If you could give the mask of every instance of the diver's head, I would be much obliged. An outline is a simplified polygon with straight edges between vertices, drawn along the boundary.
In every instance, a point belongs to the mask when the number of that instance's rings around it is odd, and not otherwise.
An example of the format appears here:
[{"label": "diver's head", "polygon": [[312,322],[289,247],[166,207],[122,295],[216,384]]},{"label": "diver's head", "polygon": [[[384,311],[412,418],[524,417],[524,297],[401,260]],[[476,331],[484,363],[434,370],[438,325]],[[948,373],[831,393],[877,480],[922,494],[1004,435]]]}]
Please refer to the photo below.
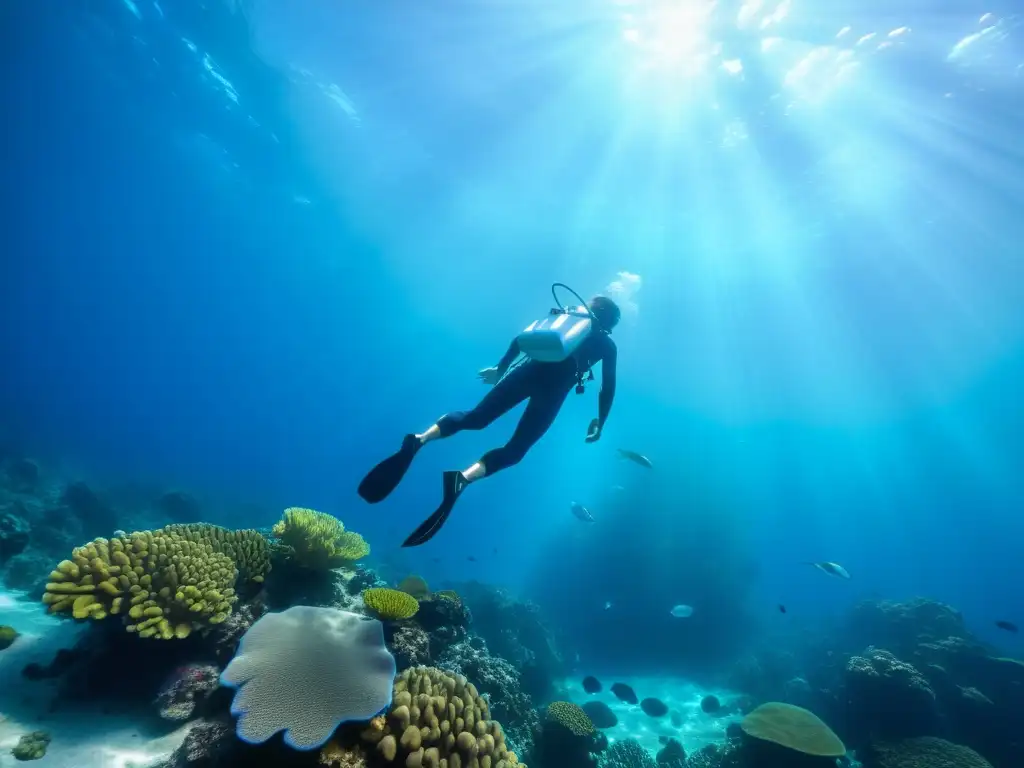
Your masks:
[{"label": "diver's head", "polygon": [[617,304],[611,299],[605,296],[598,295],[591,299],[588,305],[591,312],[595,318],[600,329],[609,332],[617,325],[621,317],[621,311]]}]

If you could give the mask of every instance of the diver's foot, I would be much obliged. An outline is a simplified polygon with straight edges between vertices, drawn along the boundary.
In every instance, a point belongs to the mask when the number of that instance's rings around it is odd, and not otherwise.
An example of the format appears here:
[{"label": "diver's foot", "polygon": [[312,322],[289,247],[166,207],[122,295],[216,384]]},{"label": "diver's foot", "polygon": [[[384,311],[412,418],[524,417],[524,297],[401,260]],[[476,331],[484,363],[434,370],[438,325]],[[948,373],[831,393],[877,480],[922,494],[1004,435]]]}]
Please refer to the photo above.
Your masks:
[{"label": "diver's foot", "polygon": [[395,490],[408,470],[416,454],[422,446],[420,439],[414,434],[408,434],[403,439],[402,445],[398,452],[380,462],[367,474],[358,487],[358,493],[367,502],[373,504],[383,500]]},{"label": "diver's foot", "polygon": [[437,534],[446,522],[457,500],[463,491],[469,484],[469,480],[459,471],[445,471],[442,478],[443,499],[439,508],[416,529],[405,541],[402,546],[407,547],[419,546],[427,542]]}]

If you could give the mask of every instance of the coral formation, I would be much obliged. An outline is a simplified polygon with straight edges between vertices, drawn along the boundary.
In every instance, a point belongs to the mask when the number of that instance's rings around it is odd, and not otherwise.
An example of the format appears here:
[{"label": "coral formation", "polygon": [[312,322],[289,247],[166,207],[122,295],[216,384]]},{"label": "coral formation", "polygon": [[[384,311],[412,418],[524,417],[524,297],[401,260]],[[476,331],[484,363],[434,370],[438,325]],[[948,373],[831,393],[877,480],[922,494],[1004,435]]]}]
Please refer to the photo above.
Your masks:
[{"label": "coral formation", "polygon": [[853,656],[847,661],[845,677],[847,696],[852,701],[851,709],[861,726],[855,735],[855,742],[862,742],[869,736],[883,740],[890,740],[937,734],[939,715],[936,703],[936,694],[926,678],[912,665],[902,661],[887,651],[870,647],[860,656]]},{"label": "coral formation", "polygon": [[626,739],[621,741],[617,741],[609,748],[601,762],[602,768],[656,768],[656,762],[650,755],[639,743],[632,739]]},{"label": "coral formation", "polygon": [[575,704],[565,701],[556,701],[548,705],[546,718],[557,723],[574,735],[581,736],[592,734],[595,730],[594,725],[582,708]]},{"label": "coral formation", "polygon": [[328,608],[296,606],[284,612],[265,614],[244,634],[237,653],[221,675],[221,683],[237,689],[230,711],[239,716],[235,732],[247,743],[263,743],[282,730],[286,744],[301,750],[315,749],[327,742],[340,723],[370,718],[390,703],[396,661],[385,647],[382,623],[356,614]]},{"label": "coral formation", "polygon": [[401,671],[411,667],[424,666],[430,663],[431,658],[429,636],[422,628],[413,624],[403,624],[397,626],[389,639],[388,645],[395,657],[398,670]]},{"label": "coral formation", "polygon": [[685,768],[686,764],[686,754],[681,742],[673,738],[669,738],[661,750],[657,753],[656,760],[656,764],[665,768]]},{"label": "coral formation", "polygon": [[261,580],[270,566],[265,541],[256,531],[231,531],[210,525],[172,526],[154,531],[142,531],[109,539],[99,538],[73,551],[71,559],[62,561],[50,575],[43,601],[52,613],[69,613],[76,619],[103,619],[110,615],[122,616],[127,630],[143,637],[166,639],[187,637],[193,630],[219,624],[227,618],[236,599],[235,586],[239,571],[234,555],[251,580]]},{"label": "coral formation", "polygon": [[835,733],[821,720],[808,710],[778,702],[770,702],[760,706],[745,717],[741,723],[742,730],[752,738],[773,743],[786,748],[806,755],[837,758],[846,755],[846,748]]},{"label": "coral formation", "polygon": [[168,678],[158,693],[156,700],[157,709],[161,718],[173,721],[185,721],[192,717],[198,704],[218,688],[220,671],[216,666],[205,664],[186,664],[176,669]]},{"label": "coral formation", "polygon": [[0,625],[0,650],[4,650],[11,646],[19,636],[19,633],[12,627],[5,625]]},{"label": "coral formation", "polygon": [[415,575],[409,575],[398,584],[397,589],[406,593],[412,596],[418,600],[423,600],[429,598],[431,594],[427,583],[422,577]]},{"label": "coral formation", "polygon": [[379,618],[387,620],[398,620],[407,619],[415,615],[419,608],[419,602],[413,597],[405,592],[385,587],[377,587],[364,590],[363,599],[366,606]]},{"label": "coral formation", "polygon": [[314,570],[327,570],[344,567],[352,567],[354,563],[369,554],[370,547],[360,534],[345,530],[340,520],[328,514],[309,509],[293,507],[285,510],[282,518],[272,529],[273,535],[279,539],[286,550],[290,559],[302,567]]},{"label": "coral formation", "polygon": [[35,731],[30,733],[22,735],[17,743],[12,750],[12,754],[17,760],[26,761],[40,759],[45,756],[49,744],[51,740],[50,734],[44,731]]},{"label": "coral formation", "polygon": [[28,545],[30,534],[29,524],[22,518],[13,514],[7,513],[0,516],[0,562],[4,562],[23,552]]},{"label": "coral formation", "polygon": [[974,750],[935,737],[922,737],[896,742],[874,744],[865,756],[865,768],[992,768],[991,764]]},{"label": "coral formation", "polygon": [[361,737],[385,760],[414,768],[509,768],[520,764],[515,753],[507,749],[503,729],[499,723],[490,719],[489,705],[465,677],[449,674],[438,668],[419,667],[403,671],[395,681],[392,706],[385,717],[377,719],[362,731]]}]

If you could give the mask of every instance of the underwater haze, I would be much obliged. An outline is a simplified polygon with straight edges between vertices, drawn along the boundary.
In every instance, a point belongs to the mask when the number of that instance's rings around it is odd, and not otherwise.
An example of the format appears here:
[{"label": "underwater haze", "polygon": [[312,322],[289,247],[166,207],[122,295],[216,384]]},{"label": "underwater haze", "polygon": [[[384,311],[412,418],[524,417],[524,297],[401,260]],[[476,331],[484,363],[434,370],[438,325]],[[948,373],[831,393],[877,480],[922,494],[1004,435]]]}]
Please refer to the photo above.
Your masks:
[{"label": "underwater haze", "polygon": [[[683,676],[718,685],[728,664],[754,644],[815,622],[837,623],[860,601],[925,598],[957,607],[973,635],[1009,656],[1024,654],[1019,636],[994,622],[1024,622],[1024,393],[1024,144],[1024,18],[1015,2],[740,0],[450,0],[430,2],[303,0],[11,0],[3,5],[6,131],[0,301],[0,439],[6,455],[24,455],[96,486],[184,489],[202,501],[203,521],[235,528],[268,528],[292,505],[327,512],[367,538],[373,564],[390,582],[414,571],[432,584],[496,584],[534,602],[567,645],[568,667],[581,674]],[[368,506],[355,491],[369,468],[449,411],[471,409],[486,390],[476,371],[497,364],[513,336],[552,308],[551,283],[619,302],[617,394],[600,441],[583,442],[598,407],[601,367],[522,462],[467,489],[443,530],[421,548],[400,545],[441,500],[441,472],[466,467],[510,437],[519,413],[428,446],[387,501]],[[811,566],[839,562],[849,580]],[[618,448],[643,454],[651,468],[622,457]],[[593,523],[573,515],[573,501],[588,508]]]}]

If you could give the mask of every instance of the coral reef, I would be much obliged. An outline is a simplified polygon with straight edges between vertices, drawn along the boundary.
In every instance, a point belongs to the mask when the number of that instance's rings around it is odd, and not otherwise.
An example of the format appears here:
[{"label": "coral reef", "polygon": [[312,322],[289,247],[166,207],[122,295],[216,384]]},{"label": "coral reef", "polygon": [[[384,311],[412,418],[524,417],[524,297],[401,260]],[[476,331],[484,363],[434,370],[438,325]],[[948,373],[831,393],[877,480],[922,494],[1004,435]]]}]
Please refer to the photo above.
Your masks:
[{"label": "coral reef", "polygon": [[402,671],[411,667],[426,666],[431,662],[430,643],[430,638],[427,632],[415,624],[403,623],[395,626],[388,639],[388,646],[395,658],[398,671]]},{"label": "coral reef", "polygon": [[419,602],[406,592],[385,587],[365,589],[363,593],[363,603],[379,618],[392,621],[412,618],[419,609]]},{"label": "coral reef", "polygon": [[43,601],[52,613],[70,613],[74,618],[101,620],[111,615],[122,616],[127,630],[143,637],[166,639],[187,637],[193,630],[219,624],[227,618],[236,599],[235,586],[240,570],[253,581],[261,581],[269,568],[269,559],[264,538],[254,531],[232,531],[208,525],[182,526],[172,525],[156,531],[142,531],[106,539],[100,538],[73,551],[71,559],[62,561],[50,575]]},{"label": "coral reef", "polygon": [[606,742],[598,738],[592,723],[583,710],[575,704],[563,701],[557,701],[549,704],[544,715],[537,728],[534,738],[533,760],[543,766],[557,766],[561,768],[594,768],[597,763],[597,756]]},{"label": "coral reef", "polygon": [[410,575],[404,579],[398,584],[397,589],[411,595],[419,601],[430,597],[430,591],[426,581],[423,578],[416,575]]},{"label": "coral reef", "polygon": [[173,721],[184,721],[192,718],[196,710],[209,695],[219,687],[220,668],[212,665],[190,663],[177,668],[168,678],[159,692],[155,701],[160,718]]},{"label": "coral reef", "polygon": [[935,693],[928,681],[914,666],[900,660],[887,651],[870,647],[862,655],[850,658],[846,667],[846,690],[850,705],[850,713],[856,726],[851,729],[852,743],[859,746],[874,738],[886,740],[937,734],[940,728],[940,720]]},{"label": "coral reef", "polygon": [[342,722],[367,719],[390,703],[396,663],[385,646],[382,623],[356,614],[329,608],[295,606],[284,612],[264,615],[244,634],[237,653],[221,675],[221,683],[237,689],[231,711],[239,716],[235,731],[243,741],[259,745],[283,730],[285,743],[303,751],[323,746]]},{"label": "coral reef", "polygon": [[459,675],[451,675],[437,668],[420,667],[402,672],[394,682],[393,702],[385,717],[377,718],[361,732],[361,737],[386,762],[426,768],[457,768],[489,765],[493,768],[511,768],[519,763],[516,753],[507,749],[502,725],[491,719],[488,704],[478,693],[474,685]]},{"label": "coral reef", "polygon": [[0,516],[0,563],[5,562],[24,551],[29,543],[29,525],[26,520],[16,515],[8,513]]},{"label": "coral reef", "polygon": [[273,528],[273,535],[279,539],[289,558],[302,567],[314,570],[325,570],[353,566],[355,562],[368,555],[371,549],[361,535],[346,530],[340,520],[328,514],[306,508],[289,508],[284,511],[282,519]]},{"label": "coral reef", "polygon": [[933,737],[923,737],[895,742],[874,744],[864,753],[865,768],[992,768],[991,764],[972,749]]},{"label": "coral reef", "polygon": [[534,732],[539,722],[539,718],[530,699],[522,689],[519,671],[507,661],[488,653],[483,639],[474,637],[468,641],[449,646],[438,658],[437,666],[474,681],[479,691],[486,696],[495,718],[504,724],[507,739],[518,753],[527,755],[532,745]]},{"label": "coral reef", "polygon": [[642,746],[634,740],[626,739],[614,743],[605,753],[600,762],[601,768],[656,768],[656,762]]},{"label": "coral reef", "polygon": [[656,765],[665,768],[686,768],[686,754],[681,742],[670,737],[666,743],[656,756]]}]

